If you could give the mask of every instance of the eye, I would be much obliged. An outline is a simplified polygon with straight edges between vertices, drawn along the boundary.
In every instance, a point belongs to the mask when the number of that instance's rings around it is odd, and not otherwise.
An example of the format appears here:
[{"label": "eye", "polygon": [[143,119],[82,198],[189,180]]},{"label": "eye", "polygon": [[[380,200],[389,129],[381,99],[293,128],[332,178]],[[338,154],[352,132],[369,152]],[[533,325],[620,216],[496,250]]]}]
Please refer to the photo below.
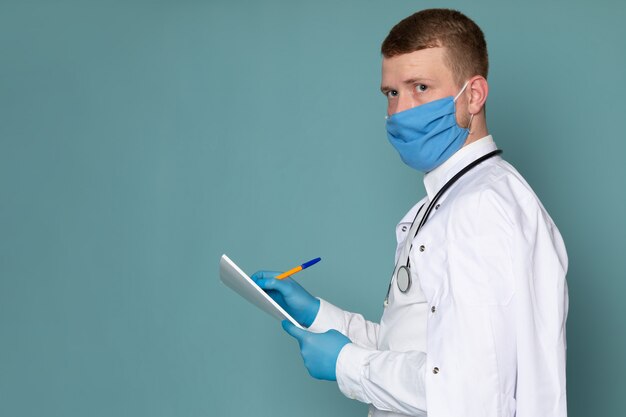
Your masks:
[{"label": "eye", "polygon": [[389,90],[384,94],[389,98],[393,98],[398,96],[398,92],[395,90]]},{"label": "eye", "polygon": [[423,84],[416,84],[415,87],[416,91],[421,93],[426,91],[428,88],[429,87]]}]

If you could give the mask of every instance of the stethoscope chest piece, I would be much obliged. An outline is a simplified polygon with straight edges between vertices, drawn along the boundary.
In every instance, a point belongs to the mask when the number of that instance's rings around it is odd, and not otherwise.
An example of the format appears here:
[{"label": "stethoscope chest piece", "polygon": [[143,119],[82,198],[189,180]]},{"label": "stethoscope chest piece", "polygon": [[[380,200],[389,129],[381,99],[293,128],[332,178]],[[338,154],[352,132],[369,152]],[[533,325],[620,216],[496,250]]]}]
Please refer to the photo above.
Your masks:
[{"label": "stethoscope chest piece", "polygon": [[398,269],[396,277],[396,281],[398,288],[402,293],[406,293],[410,289],[411,285],[411,280],[410,271],[407,266],[402,266]]}]

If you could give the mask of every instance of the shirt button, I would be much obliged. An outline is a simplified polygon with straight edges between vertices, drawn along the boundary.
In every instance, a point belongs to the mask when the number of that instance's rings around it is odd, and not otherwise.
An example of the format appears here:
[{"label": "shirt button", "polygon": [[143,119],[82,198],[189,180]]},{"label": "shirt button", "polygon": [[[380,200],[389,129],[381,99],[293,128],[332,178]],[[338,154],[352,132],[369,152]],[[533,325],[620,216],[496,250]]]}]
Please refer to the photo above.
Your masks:
[{"label": "shirt button", "polygon": [[433,374],[437,374],[439,373],[439,369],[438,367],[434,367],[433,370]]},{"label": "shirt button", "polygon": [[436,312],[436,307],[434,306],[431,307],[431,312],[434,313]]},{"label": "shirt button", "polygon": [[421,252],[424,252],[425,251],[425,247],[426,246],[422,245],[419,247],[419,251]]},{"label": "shirt button", "polygon": [[400,229],[404,232],[406,232],[407,228],[407,226],[404,226]]},{"label": "shirt button", "polygon": [[440,208],[440,204],[438,204],[435,206],[435,210],[438,210]]}]

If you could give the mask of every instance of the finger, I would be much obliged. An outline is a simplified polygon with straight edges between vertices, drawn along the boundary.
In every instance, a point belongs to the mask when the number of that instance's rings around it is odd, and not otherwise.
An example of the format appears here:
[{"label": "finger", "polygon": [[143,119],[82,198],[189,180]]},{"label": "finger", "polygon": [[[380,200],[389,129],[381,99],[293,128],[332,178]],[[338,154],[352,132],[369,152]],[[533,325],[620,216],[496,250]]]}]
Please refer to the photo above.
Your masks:
[{"label": "finger", "polygon": [[287,287],[283,281],[277,280],[273,278],[261,278],[256,281],[258,286],[265,290],[275,290],[279,292],[284,293]]},{"label": "finger", "polygon": [[256,282],[261,279],[270,278],[274,278],[274,277],[279,275],[281,273],[276,271],[271,271],[259,270],[261,271],[256,271],[250,278],[254,281]]},{"label": "finger", "polygon": [[283,320],[281,324],[282,324],[283,329],[289,334],[300,342],[301,342],[303,338],[308,332],[299,328],[294,325],[288,320]]}]

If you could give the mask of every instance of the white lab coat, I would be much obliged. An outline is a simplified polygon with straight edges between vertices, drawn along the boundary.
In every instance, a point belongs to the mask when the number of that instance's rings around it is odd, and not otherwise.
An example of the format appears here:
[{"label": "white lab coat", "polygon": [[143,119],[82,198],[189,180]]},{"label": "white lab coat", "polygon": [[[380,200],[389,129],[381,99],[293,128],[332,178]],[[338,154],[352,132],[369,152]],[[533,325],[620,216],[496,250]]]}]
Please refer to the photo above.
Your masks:
[{"label": "white lab coat", "polygon": [[[340,390],[347,396],[369,404],[371,416],[427,415],[433,417],[566,417],[565,364],[565,324],[568,306],[566,281],[567,255],[559,232],[531,188],[514,168],[497,155],[484,162],[460,179],[439,201],[439,205],[415,239],[410,253],[412,285],[406,294],[400,292],[394,281],[389,301],[379,324],[367,321],[361,315],[344,311],[323,300],[317,317],[309,329],[319,333],[335,327],[353,341],[342,349],[337,362],[337,380]],[[497,148],[490,135],[463,148],[424,178],[428,196],[413,207],[398,224],[396,260],[400,255],[409,227],[422,203],[431,199],[445,182],[473,160]]]}]

